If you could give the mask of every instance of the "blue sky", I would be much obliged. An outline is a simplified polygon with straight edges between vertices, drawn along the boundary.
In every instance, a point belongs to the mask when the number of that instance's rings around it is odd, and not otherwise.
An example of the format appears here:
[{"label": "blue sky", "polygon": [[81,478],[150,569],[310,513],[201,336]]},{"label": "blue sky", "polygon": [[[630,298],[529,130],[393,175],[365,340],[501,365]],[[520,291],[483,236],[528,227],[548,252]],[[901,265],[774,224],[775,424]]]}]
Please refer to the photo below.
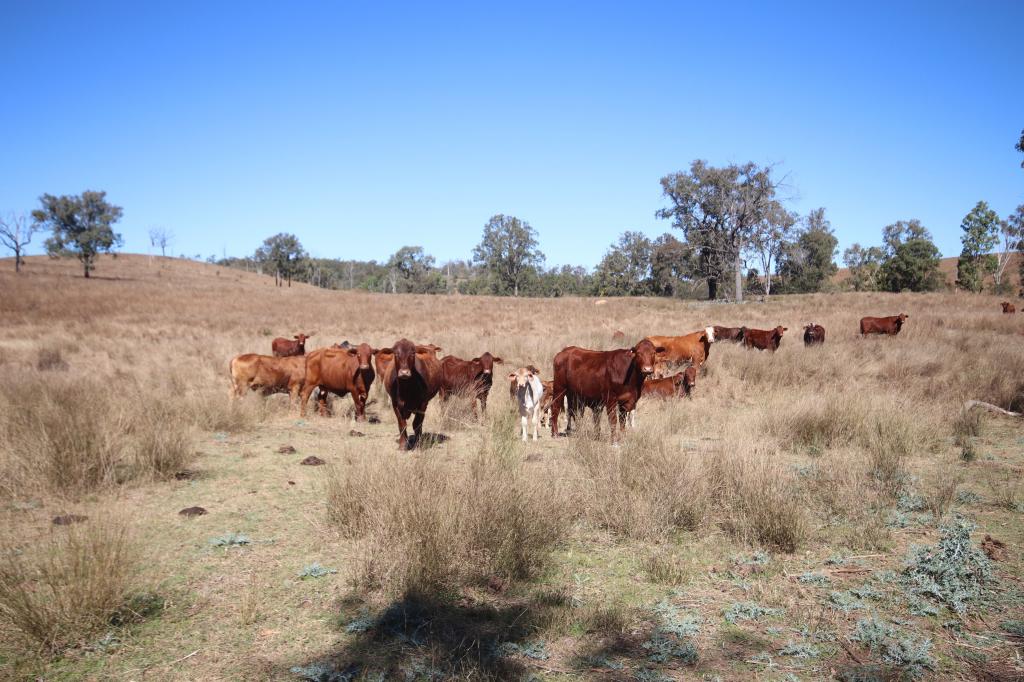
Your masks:
[{"label": "blue sky", "polygon": [[33,209],[40,194],[102,189],[124,209],[125,252],[146,252],[152,225],[174,230],[174,253],[247,255],[269,234],[294,231],[314,256],[383,260],[402,245],[422,245],[439,259],[468,258],[488,217],[497,213],[515,214],[535,226],[549,263],[594,265],[622,231],[635,228],[654,236],[670,229],[653,215],[663,204],[658,179],[701,157],[714,164],[750,161],[775,164],[787,177],[796,211],[825,206],[841,245],[879,243],[882,226],[898,219],[920,218],[946,256],[959,254],[959,222],[980,198],[1004,216],[1024,200],[1023,157],[1013,149],[1024,125],[1024,52],[1019,48],[1024,2],[819,3],[507,3],[496,10],[485,3],[0,2],[0,151],[0,211]]}]

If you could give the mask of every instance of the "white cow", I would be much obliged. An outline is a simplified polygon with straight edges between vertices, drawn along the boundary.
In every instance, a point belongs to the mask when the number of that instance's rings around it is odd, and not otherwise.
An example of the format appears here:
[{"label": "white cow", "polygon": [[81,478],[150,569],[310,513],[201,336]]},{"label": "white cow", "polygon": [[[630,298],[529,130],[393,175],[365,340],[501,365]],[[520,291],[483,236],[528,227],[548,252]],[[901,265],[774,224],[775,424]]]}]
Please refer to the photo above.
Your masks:
[{"label": "white cow", "polygon": [[531,369],[523,367],[508,375],[509,381],[514,382],[513,388],[521,419],[522,441],[527,442],[528,421],[531,414],[533,419],[533,440],[538,440],[538,425],[541,415],[541,406],[544,390],[541,380],[537,373]]}]

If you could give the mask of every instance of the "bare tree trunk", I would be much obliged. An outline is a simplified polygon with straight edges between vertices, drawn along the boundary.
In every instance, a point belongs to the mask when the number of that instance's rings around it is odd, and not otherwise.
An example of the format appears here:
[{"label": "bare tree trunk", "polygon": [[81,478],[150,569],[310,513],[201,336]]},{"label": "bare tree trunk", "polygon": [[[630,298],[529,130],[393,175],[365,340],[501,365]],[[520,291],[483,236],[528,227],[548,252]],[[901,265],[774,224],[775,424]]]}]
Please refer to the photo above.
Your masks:
[{"label": "bare tree trunk", "polygon": [[15,249],[15,263],[16,273],[20,272],[21,255],[20,247],[16,246]]},{"label": "bare tree trunk", "polygon": [[741,303],[743,300],[742,277],[742,260],[738,251],[737,253],[735,263],[735,299],[737,303]]},{"label": "bare tree trunk", "polygon": [[708,299],[714,301],[717,297],[718,283],[717,278],[713,277],[708,277]]}]

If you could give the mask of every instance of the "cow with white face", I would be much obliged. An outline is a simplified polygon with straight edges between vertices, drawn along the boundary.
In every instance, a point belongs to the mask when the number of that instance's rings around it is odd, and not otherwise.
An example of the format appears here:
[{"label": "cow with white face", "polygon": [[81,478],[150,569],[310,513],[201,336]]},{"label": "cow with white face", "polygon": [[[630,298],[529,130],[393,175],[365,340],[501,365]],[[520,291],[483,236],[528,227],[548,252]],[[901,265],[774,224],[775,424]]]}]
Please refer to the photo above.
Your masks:
[{"label": "cow with white face", "polygon": [[528,422],[531,415],[533,420],[533,440],[538,440],[538,426],[542,411],[541,407],[544,390],[540,377],[532,368],[523,367],[507,375],[512,384],[521,419],[521,425],[522,441],[527,442]]}]

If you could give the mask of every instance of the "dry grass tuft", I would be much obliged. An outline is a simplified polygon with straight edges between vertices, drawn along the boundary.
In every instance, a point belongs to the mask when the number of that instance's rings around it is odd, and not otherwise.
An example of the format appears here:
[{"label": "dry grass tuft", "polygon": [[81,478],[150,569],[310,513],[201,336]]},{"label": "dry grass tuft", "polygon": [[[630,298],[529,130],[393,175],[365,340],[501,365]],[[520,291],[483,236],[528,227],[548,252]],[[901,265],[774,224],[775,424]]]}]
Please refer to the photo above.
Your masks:
[{"label": "dry grass tuft", "polygon": [[109,516],[92,518],[84,524],[69,527],[36,544],[25,546],[5,545],[0,551],[0,618],[26,641],[52,654],[84,643],[104,630],[129,598],[138,563],[131,532],[123,520]]},{"label": "dry grass tuft", "polygon": [[563,490],[550,480],[526,475],[518,457],[510,455],[517,446],[512,417],[503,413],[492,419],[482,449],[464,467],[429,456],[379,455],[362,456],[329,471],[326,486],[328,520],[345,535],[360,539],[362,554],[355,578],[357,584],[392,595],[452,593],[461,586],[480,583],[493,575],[509,581],[532,576],[543,566],[555,545],[564,538],[572,522]]}]

